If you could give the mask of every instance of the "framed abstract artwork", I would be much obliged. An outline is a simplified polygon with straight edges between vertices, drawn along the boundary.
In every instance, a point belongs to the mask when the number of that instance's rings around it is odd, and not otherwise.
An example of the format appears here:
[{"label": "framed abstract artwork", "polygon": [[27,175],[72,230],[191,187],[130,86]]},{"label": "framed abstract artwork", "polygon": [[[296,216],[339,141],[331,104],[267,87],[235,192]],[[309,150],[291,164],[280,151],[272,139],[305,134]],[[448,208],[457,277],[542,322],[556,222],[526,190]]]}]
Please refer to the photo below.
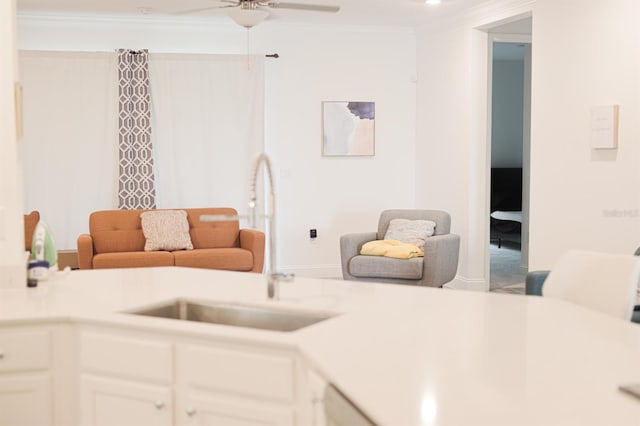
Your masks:
[{"label": "framed abstract artwork", "polygon": [[375,102],[352,102],[324,101],[322,105],[322,156],[375,156]]}]

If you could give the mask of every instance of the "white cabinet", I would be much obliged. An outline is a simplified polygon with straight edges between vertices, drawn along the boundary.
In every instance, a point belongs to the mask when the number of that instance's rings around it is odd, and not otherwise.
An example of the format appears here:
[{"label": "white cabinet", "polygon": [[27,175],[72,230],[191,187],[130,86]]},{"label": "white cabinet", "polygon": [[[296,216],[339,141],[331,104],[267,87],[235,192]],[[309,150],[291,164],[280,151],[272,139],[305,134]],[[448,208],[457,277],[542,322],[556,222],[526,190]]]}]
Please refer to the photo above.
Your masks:
[{"label": "white cabinet", "polygon": [[134,425],[139,426],[171,426],[173,413],[171,387],[161,386],[83,375],[81,382],[81,403],[82,409],[81,425],[110,426]]},{"label": "white cabinet", "polygon": [[79,346],[80,397],[79,424],[85,426],[154,425],[200,426],[211,425],[256,426],[279,426],[310,425],[311,415],[305,376],[301,371],[302,364],[296,351],[281,346],[273,348],[268,345],[200,339],[150,332],[141,332],[105,327],[84,327],[78,332]]},{"label": "white cabinet", "polygon": [[51,336],[48,330],[26,327],[0,329],[0,425],[8,425],[43,426],[52,424],[51,379],[49,370],[51,365]]},{"label": "white cabinet", "polygon": [[324,396],[327,385],[327,383],[325,379],[312,369],[307,369],[307,378],[308,382],[307,386],[308,394],[307,400],[310,405],[309,410],[312,420],[311,424],[314,426],[323,426],[327,424],[325,413],[324,400]]},{"label": "white cabinet", "polygon": [[183,426],[207,426],[222,425],[245,426],[291,426],[295,424],[293,411],[289,408],[273,406],[255,401],[247,401],[240,398],[226,397],[216,393],[191,391],[188,395],[181,396],[178,403],[177,424]]},{"label": "white cabinet", "polygon": [[42,426],[51,424],[51,412],[50,379],[48,373],[34,374],[0,375],[0,425],[25,426]]},{"label": "white cabinet", "polygon": [[254,346],[204,345],[183,344],[178,346],[176,363],[177,369],[177,422],[179,426],[227,425],[250,426],[256,425],[269,426],[290,426],[303,423],[296,421],[298,411],[296,390],[297,364],[294,355],[283,351],[273,351]]},{"label": "white cabinet", "polygon": [[173,396],[172,392],[173,364],[172,344],[138,335],[115,331],[103,332],[83,331],[79,333],[80,363],[80,425],[85,426],[119,426],[123,425],[150,426],[170,426],[173,422]]}]

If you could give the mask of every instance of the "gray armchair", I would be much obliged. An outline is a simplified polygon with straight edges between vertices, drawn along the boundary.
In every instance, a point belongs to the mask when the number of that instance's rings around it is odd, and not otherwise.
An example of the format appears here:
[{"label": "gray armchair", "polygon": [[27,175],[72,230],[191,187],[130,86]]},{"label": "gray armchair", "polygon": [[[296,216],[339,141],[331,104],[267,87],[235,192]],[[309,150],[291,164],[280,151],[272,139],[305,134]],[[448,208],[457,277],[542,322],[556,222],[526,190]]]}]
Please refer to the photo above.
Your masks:
[{"label": "gray armchair", "polygon": [[[343,235],[340,240],[342,271],[344,280],[408,284],[435,287],[440,287],[454,278],[457,271],[460,241],[460,236],[450,233],[451,218],[447,212],[436,210],[385,210],[380,215],[377,232],[372,232]],[[371,241],[384,239],[390,221],[396,218],[402,218],[412,220],[429,220],[436,223],[434,235],[426,239],[424,249],[424,256],[410,259],[399,259],[376,256],[360,255],[360,251],[364,243]]]}]

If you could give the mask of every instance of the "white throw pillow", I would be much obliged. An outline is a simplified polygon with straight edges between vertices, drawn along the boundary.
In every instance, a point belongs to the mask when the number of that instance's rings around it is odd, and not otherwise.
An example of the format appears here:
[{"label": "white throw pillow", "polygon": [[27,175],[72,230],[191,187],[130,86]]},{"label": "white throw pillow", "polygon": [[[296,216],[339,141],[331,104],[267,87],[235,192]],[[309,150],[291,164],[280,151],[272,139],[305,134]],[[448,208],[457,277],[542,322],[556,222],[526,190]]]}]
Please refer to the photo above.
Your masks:
[{"label": "white throw pillow", "polygon": [[433,235],[435,231],[436,222],[425,220],[413,220],[396,218],[390,221],[387,231],[384,237],[385,240],[397,240],[405,243],[417,245],[422,250],[424,249],[425,239]]},{"label": "white throw pillow", "polygon": [[169,251],[185,249],[190,250],[194,248],[190,236],[186,210],[159,210],[144,212],[140,214],[143,233],[146,239],[145,247],[145,251],[150,251],[165,250]]}]

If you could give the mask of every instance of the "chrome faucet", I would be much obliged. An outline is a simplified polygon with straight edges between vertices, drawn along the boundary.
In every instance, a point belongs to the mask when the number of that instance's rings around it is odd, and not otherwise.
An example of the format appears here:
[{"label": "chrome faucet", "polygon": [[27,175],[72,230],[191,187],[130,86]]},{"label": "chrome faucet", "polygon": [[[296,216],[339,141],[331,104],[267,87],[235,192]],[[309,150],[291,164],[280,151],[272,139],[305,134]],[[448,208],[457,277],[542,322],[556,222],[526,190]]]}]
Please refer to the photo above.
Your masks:
[{"label": "chrome faucet", "polygon": [[[275,194],[273,176],[269,157],[264,152],[257,157],[252,170],[249,192],[249,204],[250,213],[248,218],[250,227],[255,229],[256,217],[257,191],[256,186],[258,174],[261,164],[265,166],[267,173],[270,190],[268,200],[268,213],[264,217],[268,223],[267,230],[269,241],[269,266],[266,272],[267,278],[267,294],[269,299],[279,300],[279,285],[280,281],[293,281],[294,275],[276,271],[276,247],[275,224]],[[214,221],[237,220],[244,218],[243,216],[233,215],[203,215],[199,217],[201,221]]]},{"label": "chrome faucet", "polygon": [[295,275],[276,271],[276,246],[275,223],[275,189],[270,159],[265,153],[261,153],[256,159],[253,167],[250,184],[249,197],[249,206],[250,212],[249,219],[251,228],[255,227],[256,215],[257,192],[256,187],[258,172],[263,164],[268,176],[269,189],[268,212],[266,216],[269,242],[269,267],[266,273],[267,277],[267,294],[269,299],[279,300],[279,285],[280,281],[291,281]]}]

